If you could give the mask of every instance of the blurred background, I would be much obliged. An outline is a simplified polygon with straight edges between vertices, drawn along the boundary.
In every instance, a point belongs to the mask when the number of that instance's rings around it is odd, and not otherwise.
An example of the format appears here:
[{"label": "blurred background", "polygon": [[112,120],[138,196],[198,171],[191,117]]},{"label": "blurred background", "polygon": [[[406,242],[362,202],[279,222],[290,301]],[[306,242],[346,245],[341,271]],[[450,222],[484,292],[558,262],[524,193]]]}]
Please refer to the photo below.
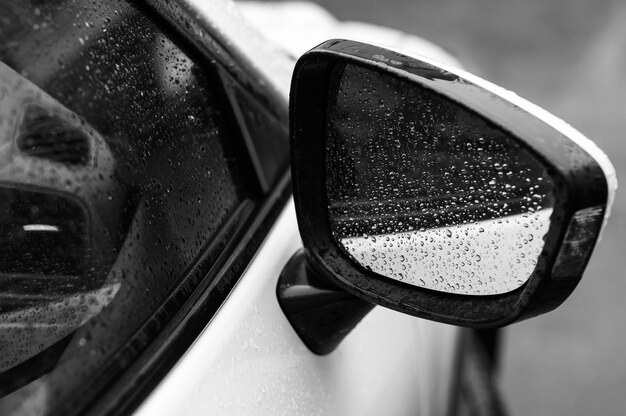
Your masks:
[{"label": "blurred background", "polygon": [[[626,125],[626,3],[622,0],[571,1],[536,0],[520,2],[491,0],[448,0],[430,1],[408,0],[316,0],[340,20],[362,21],[390,27],[423,37],[445,48],[460,60],[468,70],[517,93],[564,119],[597,143],[609,156],[615,167],[622,187],[626,187],[626,144],[623,135]],[[622,317],[626,314],[626,191],[619,189],[608,225],[577,290],[559,309],[546,315],[513,325],[505,331],[504,352],[501,375],[504,396],[512,415],[617,415],[626,413],[626,360],[623,352],[626,348],[626,325]]]}]

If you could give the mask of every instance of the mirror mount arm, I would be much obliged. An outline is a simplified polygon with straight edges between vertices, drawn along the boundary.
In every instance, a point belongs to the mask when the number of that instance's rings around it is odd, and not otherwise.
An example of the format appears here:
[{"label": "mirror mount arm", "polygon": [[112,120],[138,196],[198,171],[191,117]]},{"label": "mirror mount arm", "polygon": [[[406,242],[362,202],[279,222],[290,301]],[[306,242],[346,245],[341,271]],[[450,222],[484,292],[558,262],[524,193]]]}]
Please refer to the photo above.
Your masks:
[{"label": "mirror mount arm", "polygon": [[372,309],[375,305],[354,296],[337,287],[322,273],[313,267],[304,250],[300,249],[296,252],[283,269],[279,278],[277,288],[277,297],[282,310],[298,335],[307,347],[317,355],[325,355],[331,353],[341,342]]}]

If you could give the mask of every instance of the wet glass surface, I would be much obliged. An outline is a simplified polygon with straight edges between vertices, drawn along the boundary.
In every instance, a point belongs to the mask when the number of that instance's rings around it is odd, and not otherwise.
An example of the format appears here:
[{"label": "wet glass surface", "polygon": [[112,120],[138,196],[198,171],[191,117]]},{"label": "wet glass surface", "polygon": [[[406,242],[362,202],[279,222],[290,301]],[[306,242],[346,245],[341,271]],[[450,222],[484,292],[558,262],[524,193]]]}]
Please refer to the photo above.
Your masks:
[{"label": "wet glass surface", "polygon": [[335,73],[336,99],[329,108],[327,151],[327,187],[332,232],[340,246],[361,265],[383,276],[409,284],[443,292],[477,295],[490,295],[512,291],[524,284],[531,275],[544,245],[544,237],[549,227],[553,201],[553,184],[543,165],[504,131],[448,100],[414,84],[353,65],[347,65]]},{"label": "wet glass surface", "polygon": [[[222,254],[234,231],[250,212],[252,189],[248,163],[239,160],[241,149],[229,125],[216,71],[210,62],[197,63],[141,12],[127,2],[58,1],[29,1],[0,4],[0,244],[0,413],[46,414],[60,405],[90,397],[150,341],[156,329],[145,332],[142,325],[157,311],[176,287],[185,283],[187,297],[198,282],[184,279],[201,254],[207,268]],[[153,326],[164,326],[166,321],[153,321]],[[285,164],[285,148],[280,161]]]}]

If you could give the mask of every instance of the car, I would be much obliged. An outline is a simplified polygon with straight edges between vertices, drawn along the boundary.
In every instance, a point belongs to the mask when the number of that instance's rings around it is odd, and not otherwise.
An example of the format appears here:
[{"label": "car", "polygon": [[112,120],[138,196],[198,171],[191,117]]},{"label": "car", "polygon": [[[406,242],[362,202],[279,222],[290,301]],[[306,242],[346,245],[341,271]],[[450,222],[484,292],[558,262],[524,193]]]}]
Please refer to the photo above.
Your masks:
[{"label": "car", "polygon": [[[297,59],[293,38],[280,45],[269,41],[228,1],[26,1],[0,4],[0,352],[0,414],[390,414],[504,414],[496,382],[500,327],[552,310],[565,300],[579,281],[608,215],[617,185],[612,164],[595,145],[564,122],[511,93],[463,71],[449,55],[426,42],[403,36],[399,46],[414,45],[431,58],[355,40],[328,39]],[[397,33],[361,24],[358,31],[392,39]],[[259,19],[266,6],[249,3],[243,12]]]}]

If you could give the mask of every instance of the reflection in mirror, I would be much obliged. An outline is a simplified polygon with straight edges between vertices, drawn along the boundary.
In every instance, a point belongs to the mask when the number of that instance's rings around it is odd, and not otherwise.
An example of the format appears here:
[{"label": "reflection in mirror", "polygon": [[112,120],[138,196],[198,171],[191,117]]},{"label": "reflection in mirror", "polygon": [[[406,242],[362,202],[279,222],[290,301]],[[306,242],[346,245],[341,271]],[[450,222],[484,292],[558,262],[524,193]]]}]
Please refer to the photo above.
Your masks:
[{"label": "reflection in mirror", "polygon": [[522,286],[532,274],[543,248],[553,206],[553,184],[543,165],[506,132],[446,98],[408,81],[353,65],[335,68],[333,98],[329,104],[326,170],[330,222],[333,234],[340,247],[361,265],[381,275],[412,285],[455,294],[490,295],[509,292]]}]

